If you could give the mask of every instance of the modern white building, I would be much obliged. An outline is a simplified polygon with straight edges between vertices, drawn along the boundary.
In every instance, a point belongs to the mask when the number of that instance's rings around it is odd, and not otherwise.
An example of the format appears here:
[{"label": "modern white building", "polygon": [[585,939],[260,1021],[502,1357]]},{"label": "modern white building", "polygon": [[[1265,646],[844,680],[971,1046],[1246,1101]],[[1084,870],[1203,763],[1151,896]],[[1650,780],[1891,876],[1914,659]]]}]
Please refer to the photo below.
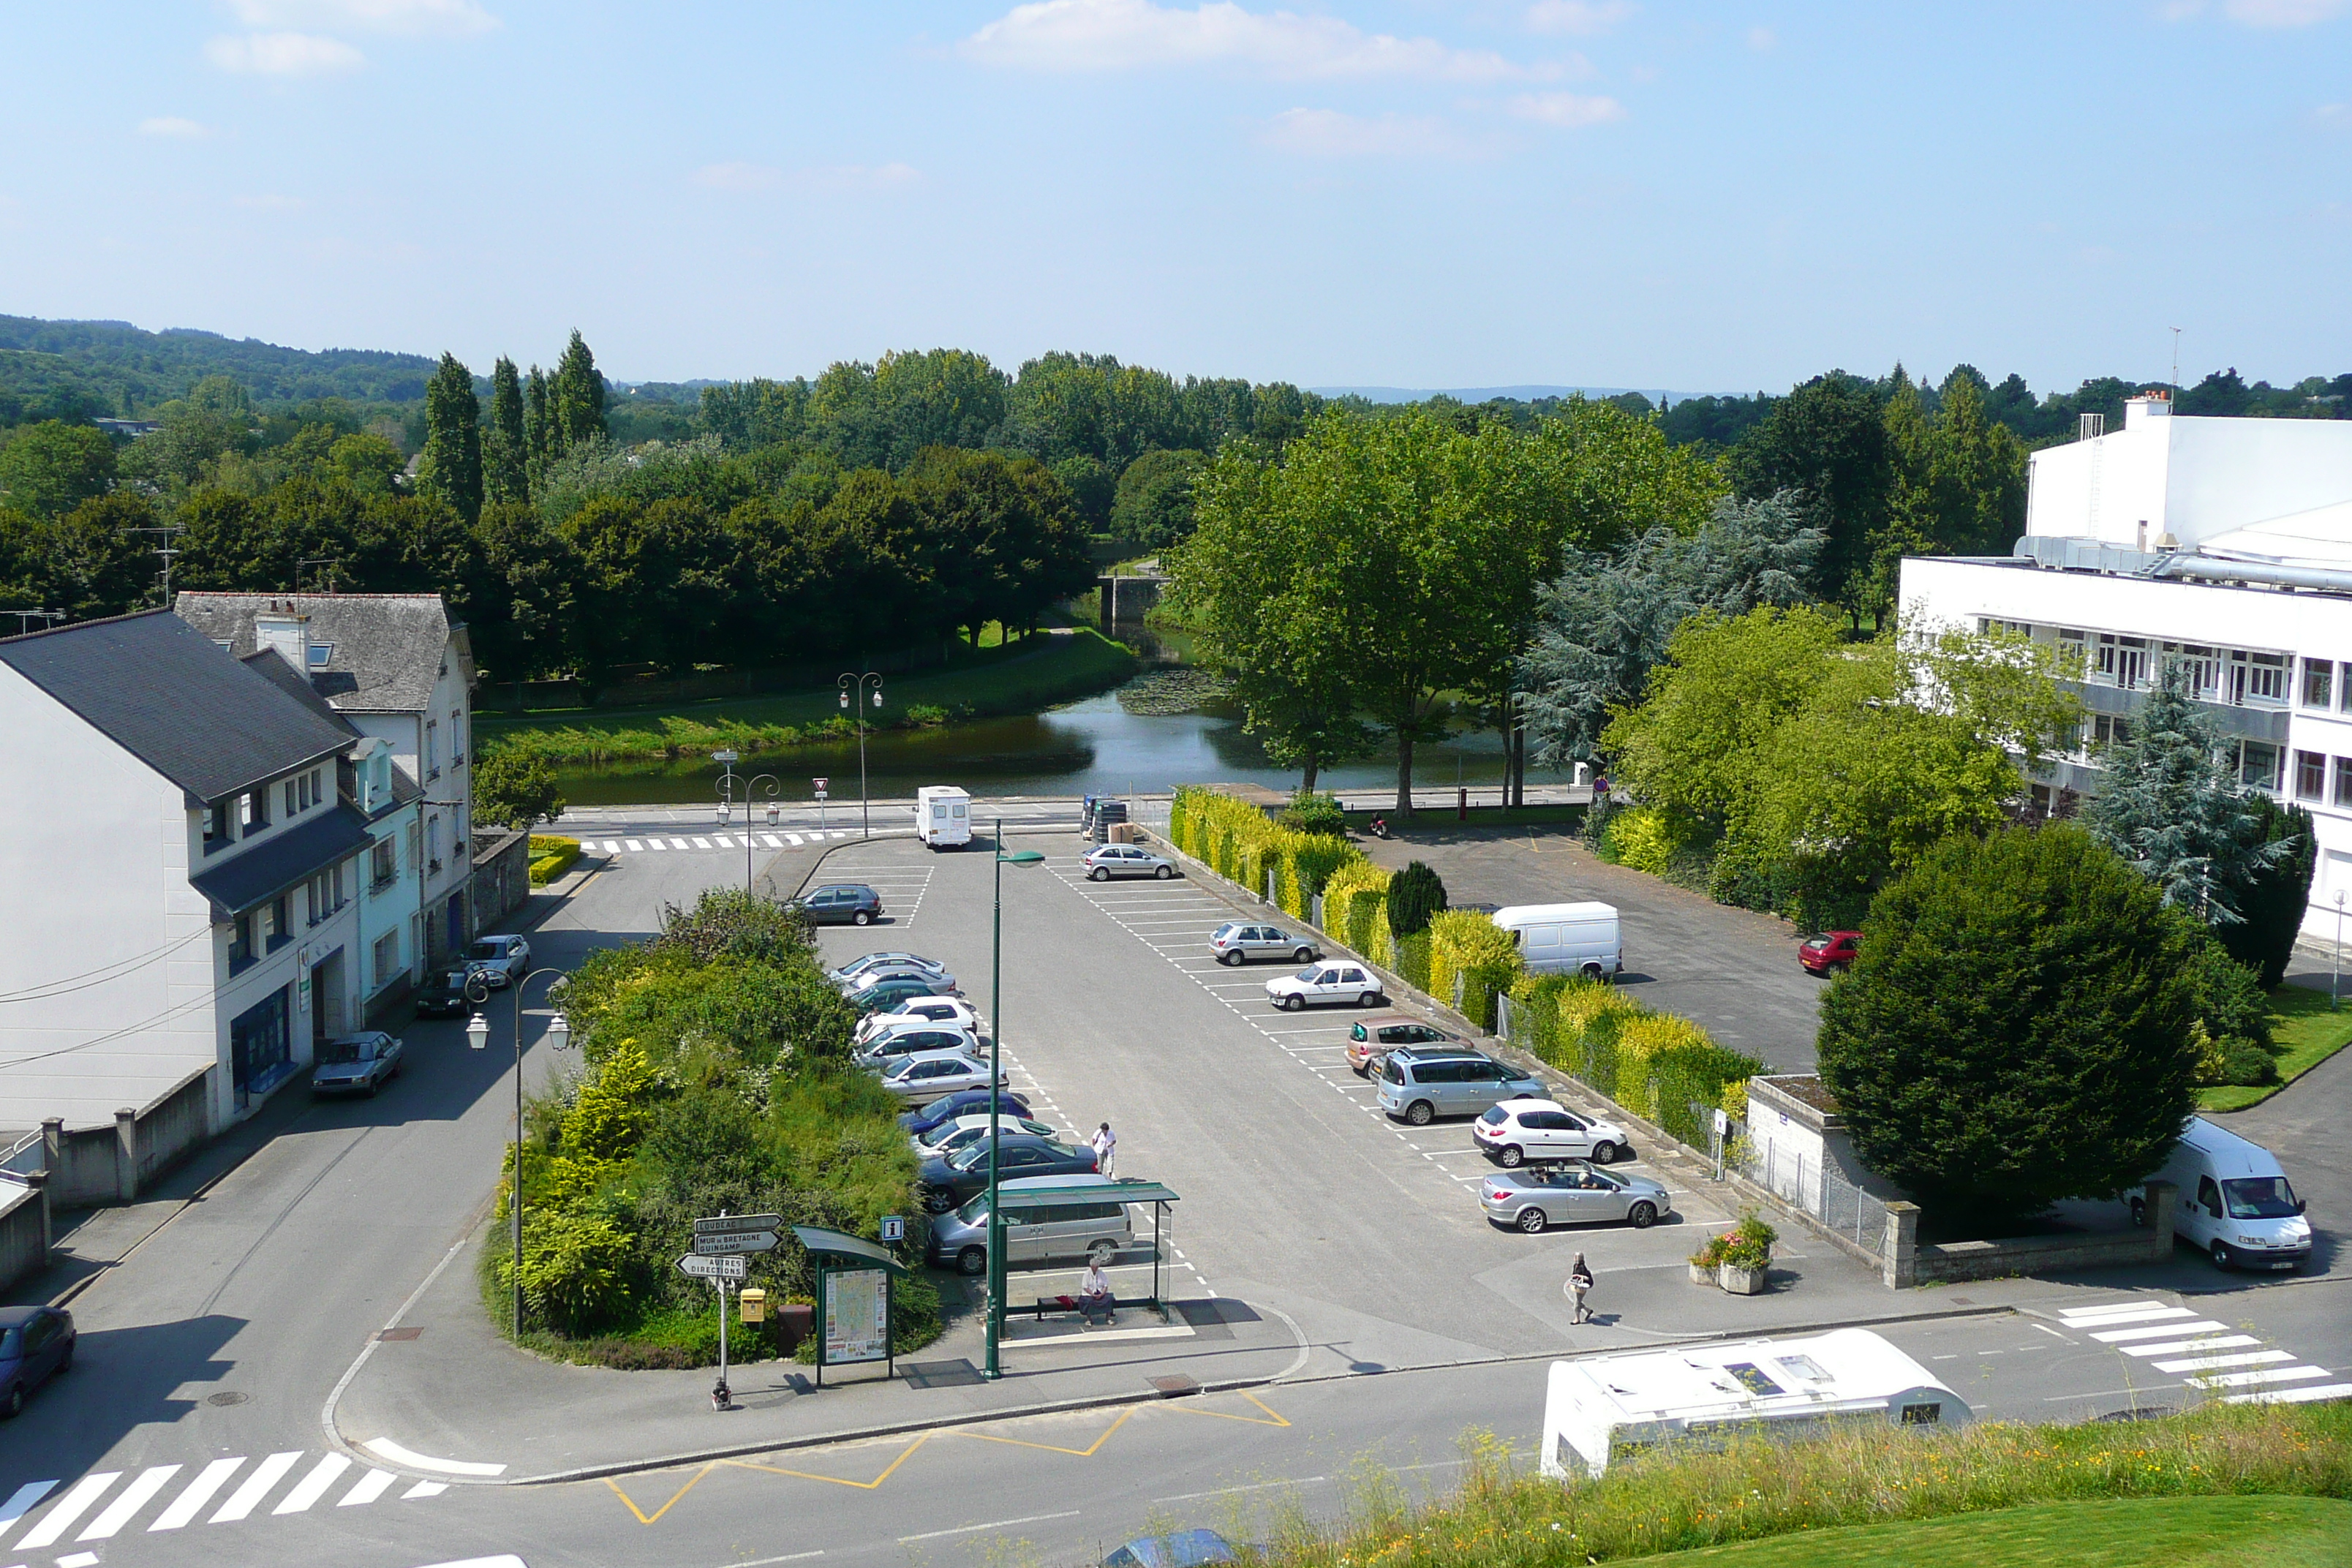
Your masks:
[{"label": "modern white building", "polygon": [[2168,662],[2184,666],[2191,695],[2209,705],[2246,782],[2312,810],[2320,854],[2305,928],[2313,936],[2334,936],[2338,891],[2352,897],[2352,421],[2179,417],[2162,395],[2131,400],[2122,431],[2105,432],[2090,416],[2078,441],[2032,454],[2027,532],[2009,558],[1906,558],[1899,591],[1906,623],[2008,628],[2082,653],[2086,677],[2081,692],[2090,714],[2074,753],[2055,763],[2033,786],[2036,806],[2063,814],[2098,785],[2092,748],[2117,734]]},{"label": "modern white building", "polygon": [[366,742],[355,756],[355,803],[371,813],[372,840],[362,911],[366,991],[372,1009],[386,1005],[467,946],[478,930],[470,900],[470,697],[476,672],[464,626],[451,620],[438,595],[263,595],[188,592],[175,596],[180,617],[236,658],[272,648],[309,675],[311,689]]},{"label": "modern white building", "polygon": [[0,837],[0,1127],[30,1130],[53,1118],[76,1130],[163,1114],[194,1138],[225,1128],[311,1061],[315,1041],[353,1026],[359,1004],[357,888],[367,821],[341,800],[337,773],[354,741],[346,729],[289,697],[264,672],[239,663],[176,617],[161,610],[0,640],[0,804],[25,830]]}]

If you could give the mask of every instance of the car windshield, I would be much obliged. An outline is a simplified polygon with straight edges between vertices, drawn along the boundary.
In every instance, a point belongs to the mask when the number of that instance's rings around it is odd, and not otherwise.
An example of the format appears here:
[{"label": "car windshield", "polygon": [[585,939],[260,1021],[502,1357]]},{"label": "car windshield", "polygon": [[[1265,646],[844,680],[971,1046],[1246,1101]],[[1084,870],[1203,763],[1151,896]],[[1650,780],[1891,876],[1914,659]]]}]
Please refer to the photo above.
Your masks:
[{"label": "car windshield", "polygon": [[2288,1217],[2296,1213],[2295,1200],[2286,1179],[2280,1176],[2229,1180],[2222,1183],[2229,1215],[2238,1219],[2262,1219]]},{"label": "car windshield", "polygon": [[343,1040],[331,1042],[324,1048],[320,1059],[323,1064],[356,1063],[370,1059],[373,1053],[373,1043],[363,1041]]},{"label": "car windshield", "polygon": [[955,1212],[958,1219],[967,1225],[976,1225],[984,1219],[988,1212],[986,1195],[983,1194],[969,1201]]},{"label": "car windshield", "polygon": [[508,955],[502,944],[486,941],[475,942],[468,950],[468,958],[478,961],[502,959]]},{"label": "car windshield", "polygon": [[986,1159],[989,1144],[983,1133],[969,1146],[955,1152],[948,1162],[951,1168],[961,1171],[969,1171]]},{"label": "car windshield", "polygon": [[1501,1105],[1489,1108],[1481,1117],[1481,1121],[1492,1125],[1500,1125],[1508,1120],[1510,1114]]},{"label": "car windshield", "polygon": [[1321,972],[1318,967],[1311,966],[1297,973],[1294,978],[1302,982],[1311,983],[1321,979]]},{"label": "car windshield", "polygon": [[1224,937],[1237,931],[1239,927],[1232,922],[1228,922],[1219,926],[1213,933],[1213,937]]},{"label": "car windshield", "polygon": [[1831,940],[1825,936],[1815,936],[1805,941],[1803,945],[1810,949],[1820,950],[1827,947]]}]

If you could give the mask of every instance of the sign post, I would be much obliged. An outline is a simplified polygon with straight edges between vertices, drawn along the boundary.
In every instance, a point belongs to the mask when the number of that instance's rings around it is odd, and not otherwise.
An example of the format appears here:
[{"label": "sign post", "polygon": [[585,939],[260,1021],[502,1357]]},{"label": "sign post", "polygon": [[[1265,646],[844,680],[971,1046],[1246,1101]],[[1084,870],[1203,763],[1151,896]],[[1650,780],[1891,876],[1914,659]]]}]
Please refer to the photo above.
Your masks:
[{"label": "sign post", "polygon": [[719,1364],[718,1380],[711,1395],[714,1410],[724,1411],[733,1408],[728,1379],[729,1361],[728,1283],[740,1283],[747,1278],[749,1255],[774,1249],[783,1217],[777,1213],[740,1215],[721,1215],[694,1220],[693,1252],[679,1261],[680,1269],[689,1276],[711,1279],[718,1295],[719,1323]]},{"label": "sign post", "polygon": [[829,778],[824,777],[814,777],[813,782],[814,797],[820,807],[820,834],[824,830],[824,804],[828,797]]}]

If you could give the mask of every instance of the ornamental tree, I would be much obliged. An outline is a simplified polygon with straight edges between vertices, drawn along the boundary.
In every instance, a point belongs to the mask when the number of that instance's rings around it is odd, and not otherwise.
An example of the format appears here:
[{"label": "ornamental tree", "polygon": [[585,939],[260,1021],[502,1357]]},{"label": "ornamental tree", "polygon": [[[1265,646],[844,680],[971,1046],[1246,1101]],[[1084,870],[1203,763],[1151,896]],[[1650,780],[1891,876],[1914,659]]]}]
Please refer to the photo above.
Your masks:
[{"label": "ornamental tree", "polygon": [[1948,839],[1879,893],[1869,912],[1856,967],[1832,986],[1823,1003],[1818,1059],[1865,1165],[1908,1193],[1943,1229],[1990,1228],[2033,1215],[2063,1197],[2111,1197],[2158,1167],[2195,1106],[2197,995],[2188,970],[2202,934],[2179,912],[2165,908],[2157,889],[2078,826],[2056,825]]}]

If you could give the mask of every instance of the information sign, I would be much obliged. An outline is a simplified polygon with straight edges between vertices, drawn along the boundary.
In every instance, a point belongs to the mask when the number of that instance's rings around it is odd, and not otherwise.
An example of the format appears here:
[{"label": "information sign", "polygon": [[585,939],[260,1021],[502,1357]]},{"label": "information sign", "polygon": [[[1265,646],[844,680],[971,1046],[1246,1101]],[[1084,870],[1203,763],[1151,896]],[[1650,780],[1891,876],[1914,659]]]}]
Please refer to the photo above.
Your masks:
[{"label": "information sign", "polygon": [[894,1244],[903,1241],[905,1235],[905,1221],[903,1216],[893,1215],[883,1216],[880,1222],[879,1232],[881,1241]]},{"label": "information sign", "polygon": [[827,1272],[824,1277],[824,1361],[833,1365],[885,1360],[887,1355],[887,1272],[879,1268]]},{"label": "information sign", "polygon": [[747,1278],[747,1259],[740,1255],[709,1256],[697,1254],[687,1256],[679,1260],[678,1266],[684,1273],[695,1278],[738,1281]]},{"label": "information sign", "polygon": [[741,1255],[766,1252],[777,1247],[778,1237],[775,1232],[734,1232],[694,1237],[693,1250],[698,1256]]}]

